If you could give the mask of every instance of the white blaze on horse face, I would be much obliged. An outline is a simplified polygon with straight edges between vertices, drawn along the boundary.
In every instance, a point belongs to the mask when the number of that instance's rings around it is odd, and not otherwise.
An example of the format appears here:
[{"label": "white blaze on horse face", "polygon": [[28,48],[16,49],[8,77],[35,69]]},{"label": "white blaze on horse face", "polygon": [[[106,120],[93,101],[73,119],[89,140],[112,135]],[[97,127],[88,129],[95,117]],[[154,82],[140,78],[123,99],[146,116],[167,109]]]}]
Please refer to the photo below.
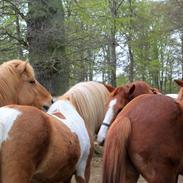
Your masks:
[{"label": "white blaze on horse face", "polygon": [[7,107],[1,107],[0,110],[0,145],[5,141],[10,138],[8,135],[8,134],[17,118],[21,113],[21,112],[16,109],[11,108]]},{"label": "white blaze on horse face", "polygon": [[[90,142],[90,138],[83,119],[82,118],[71,103],[67,100],[59,100],[52,104],[48,111],[48,113],[52,115],[58,119],[68,127],[71,131],[77,135],[79,140],[81,152],[80,157],[77,163],[76,168],[76,174],[84,179],[85,172],[86,166],[90,151],[91,146]],[[52,114],[55,112],[59,112],[63,114],[65,118],[66,119],[62,119]]]},{"label": "white blaze on horse face", "polygon": [[[110,125],[112,121],[113,117],[114,119],[115,112],[114,114],[114,109],[113,109],[115,104],[117,103],[117,99],[114,99],[110,101],[108,110],[107,111],[105,115],[105,117],[103,121],[103,123],[108,124],[106,125]],[[97,139],[98,143],[103,143],[104,139],[105,140],[107,133],[109,127],[105,125],[101,125],[99,132],[97,136]]]}]

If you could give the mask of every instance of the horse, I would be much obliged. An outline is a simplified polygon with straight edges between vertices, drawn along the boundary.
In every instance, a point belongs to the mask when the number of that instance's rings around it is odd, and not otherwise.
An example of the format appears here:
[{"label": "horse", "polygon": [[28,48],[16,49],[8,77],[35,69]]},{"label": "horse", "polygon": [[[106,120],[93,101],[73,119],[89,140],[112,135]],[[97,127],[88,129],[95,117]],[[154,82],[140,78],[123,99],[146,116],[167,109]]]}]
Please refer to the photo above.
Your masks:
[{"label": "horse", "polygon": [[85,121],[86,125],[90,131],[90,132],[93,137],[94,138],[100,127],[101,123],[101,122],[104,118],[105,112],[105,106],[109,97],[112,86],[107,85],[103,84],[93,81],[88,81],[86,82],[82,82],[78,83],[72,87],[65,93],[57,98],[59,100],[68,100],[73,104],[77,111]]},{"label": "horse", "polygon": [[182,101],[183,99],[183,81],[181,80],[177,80],[179,79],[175,80],[174,80],[179,87],[180,87],[178,95],[176,99],[178,101]]},{"label": "horse", "polygon": [[1,178],[1,183],[47,183],[70,183],[72,176],[75,175],[76,181],[78,183],[88,183],[90,175],[90,166],[93,149],[92,139],[85,125],[84,121],[73,106],[68,100],[58,100],[49,108],[48,113],[46,113],[32,106],[16,105],[9,105],[0,108],[0,132]]},{"label": "horse", "polygon": [[136,98],[126,105],[122,111],[120,112],[110,128],[107,135],[104,148],[103,165],[103,183],[136,183],[140,174],[150,183],[177,183],[179,174],[183,174],[183,105],[182,101],[175,100],[167,96],[161,95],[144,94]]},{"label": "horse", "polygon": [[117,115],[124,107],[124,106],[136,97],[143,94],[161,94],[159,90],[150,86],[150,85],[143,81],[134,81],[134,82],[118,87],[112,92],[109,98],[109,100],[107,104],[107,111],[104,118],[97,136],[97,142],[101,145],[103,145],[108,129],[110,126],[110,125]]},{"label": "horse", "polygon": [[165,94],[165,95],[174,99],[177,99],[178,98],[178,94],[172,93],[167,93],[169,94]]},{"label": "horse", "polygon": [[41,109],[48,109],[52,101],[52,98],[49,92],[36,80],[33,68],[32,67],[29,63],[21,60],[13,60],[5,62],[4,63],[0,65],[0,106],[8,105],[9,104],[13,104],[28,105],[35,106]]},{"label": "horse", "polygon": [[183,96],[183,87],[182,89],[183,85],[183,81],[181,80],[175,79],[174,81],[180,88],[179,93],[177,94],[165,94],[165,95],[175,99],[178,100],[182,100]]}]

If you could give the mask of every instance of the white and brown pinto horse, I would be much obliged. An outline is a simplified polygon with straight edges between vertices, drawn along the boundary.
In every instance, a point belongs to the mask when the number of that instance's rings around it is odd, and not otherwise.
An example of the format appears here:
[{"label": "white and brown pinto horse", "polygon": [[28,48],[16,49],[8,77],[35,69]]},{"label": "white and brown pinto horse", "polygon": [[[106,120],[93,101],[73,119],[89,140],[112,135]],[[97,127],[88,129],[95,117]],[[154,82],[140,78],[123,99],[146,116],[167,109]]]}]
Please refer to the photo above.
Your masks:
[{"label": "white and brown pinto horse", "polygon": [[72,177],[75,173],[77,183],[88,183],[90,175],[90,164],[92,156],[93,147],[92,140],[85,125],[84,121],[77,112],[71,103],[67,100],[59,100],[52,105],[48,113],[46,113],[34,107],[28,106],[13,105],[2,107],[0,109],[0,128],[1,150],[0,148],[1,156],[1,183],[29,183],[27,182],[36,183],[70,183]]},{"label": "white and brown pinto horse", "polygon": [[18,104],[35,106],[41,109],[44,108],[48,109],[51,103],[52,99],[52,98],[49,92],[36,80],[35,76],[34,71],[31,65],[27,62],[19,60],[13,60],[5,62],[4,63],[0,65],[0,106],[2,106],[10,104]]},{"label": "white and brown pinto horse", "polygon": [[107,108],[104,120],[103,121],[98,134],[97,136],[97,140],[99,144],[103,144],[109,127],[118,114],[124,107],[129,102],[136,97],[143,94],[161,94],[159,90],[150,86],[150,85],[143,81],[134,81],[134,82],[118,87],[113,91],[112,92],[109,98],[108,105],[107,103]]},{"label": "white and brown pinto horse", "polygon": [[105,106],[109,98],[110,92],[109,86],[108,85],[104,85],[100,83],[92,81],[88,81],[86,82],[81,82],[77,84],[72,87],[63,95],[59,97],[58,96],[58,100],[67,100],[71,102],[76,109],[77,111],[84,120],[92,136],[94,137],[96,133],[97,133],[104,118],[105,112]]}]

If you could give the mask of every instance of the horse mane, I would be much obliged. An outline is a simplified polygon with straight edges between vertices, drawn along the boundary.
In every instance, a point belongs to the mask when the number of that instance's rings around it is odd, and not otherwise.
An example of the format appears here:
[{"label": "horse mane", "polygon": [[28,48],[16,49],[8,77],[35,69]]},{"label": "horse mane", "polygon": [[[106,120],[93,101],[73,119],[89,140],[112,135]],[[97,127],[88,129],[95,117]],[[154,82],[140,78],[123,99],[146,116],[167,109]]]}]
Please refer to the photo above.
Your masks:
[{"label": "horse mane", "polygon": [[[17,88],[19,85],[20,79],[22,75],[23,74],[31,78],[35,78],[35,75],[32,66],[27,62],[20,60],[13,60],[5,62],[4,63],[0,65],[0,106],[12,103],[16,103],[16,96],[17,92],[16,92],[18,88]],[[20,65],[24,65],[25,67],[23,71],[23,73],[20,73],[19,69]]]},{"label": "horse mane", "polygon": [[[57,98],[60,99],[66,99],[70,101],[75,107],[78,112],[86,122],[88,125],[93,123],[98,124],[97,128],[99,128],[99,122],[102,122],[103,119],[105,114],[105,105],[109,96],[109,92],[108,91],[104,85],[97,82],[91,81],[87,81],[89,82],[81,82],[75,85],[68,90],[63,96]],[[93,127],[91,126],[90,126],[89,129]]]},{"label": "horse mane", "polygon": [[118,117],[112,125],[108,132],[108,134],[105,142],[103,160],[103,178],[102,183],[111,183],[122,182],[126,182],[125,177],[126,179],[126,159],[127,151],[126,146],[130,132],[131,132],[131,124],[129,119],[125,117],[122,121],[121,118],[122,117]]}]

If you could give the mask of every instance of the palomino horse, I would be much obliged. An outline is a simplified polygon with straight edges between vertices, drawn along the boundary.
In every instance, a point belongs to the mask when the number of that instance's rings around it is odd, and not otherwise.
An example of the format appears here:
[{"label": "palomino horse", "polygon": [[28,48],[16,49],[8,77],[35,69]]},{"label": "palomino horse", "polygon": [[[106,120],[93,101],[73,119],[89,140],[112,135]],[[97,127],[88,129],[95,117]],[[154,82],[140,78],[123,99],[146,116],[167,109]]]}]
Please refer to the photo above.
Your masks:
[{"label": "palomino horse", "polygon": [[26,62],[19,60],[11,60],[0,65],[0,106],[11,104],[33,105],[41,109],[44,108],[48,109],[51,103],[52,99],[52,98],[48,91],[36,80],[34,72],[32,66],[27,62]]},{"label": "palomino horse", "polygon": [[109,97],[109,92],[108,85],[104,85],[100,83],[92,81],[87,81],[89,82],[81,82],[75,85],[68,90],[65,94],[60,97],[57,98],[61,100],[65,99],[70,101],[75,107],[77,111],[85,121],[86,125],[90,131],[91,134],[94,138],[94,136],[98,131],[105,114],[105,105]]},{"label": "palomino horse", "polygon": [[36,183],[70,183],[71,177],[75,174],[77,183],[88,183],[90,174],[90,165],[93,149],[92,138],[90,136],[83,120],[69,101],[65,100],[59,100],[53,104],[49,110],[49,114],[31,106],[13,105],[2,107],[0,109],[0,120],[1,164],[1,183],[29,183],[27,182]]},{"label": "palomino horse", "polygon": [[97,136],[97,140],[99,144],[103,144],[104,141],[109,127],[110,125],[117,115],[123,108],[126,104],[136,97],[142,94],[160,94],[159,90],[155,88],[153,88],[145,82],[143,81],[137,81],[130,83],[117,88],[111,93],[107,107],[107,111],[105,115],[105,117],[100,128],[99,132]]},{"label": "palomino horse", "polygon": [[182,101],[177,101],[167,96],[161,95],[144,94],[134,99],[120,112],[110,128],[105,143],[105,147],[103,161],[103,183],[136,183],[140,173],[150,183],[177,183],[178,175],[183,173],[183,105]]}]

